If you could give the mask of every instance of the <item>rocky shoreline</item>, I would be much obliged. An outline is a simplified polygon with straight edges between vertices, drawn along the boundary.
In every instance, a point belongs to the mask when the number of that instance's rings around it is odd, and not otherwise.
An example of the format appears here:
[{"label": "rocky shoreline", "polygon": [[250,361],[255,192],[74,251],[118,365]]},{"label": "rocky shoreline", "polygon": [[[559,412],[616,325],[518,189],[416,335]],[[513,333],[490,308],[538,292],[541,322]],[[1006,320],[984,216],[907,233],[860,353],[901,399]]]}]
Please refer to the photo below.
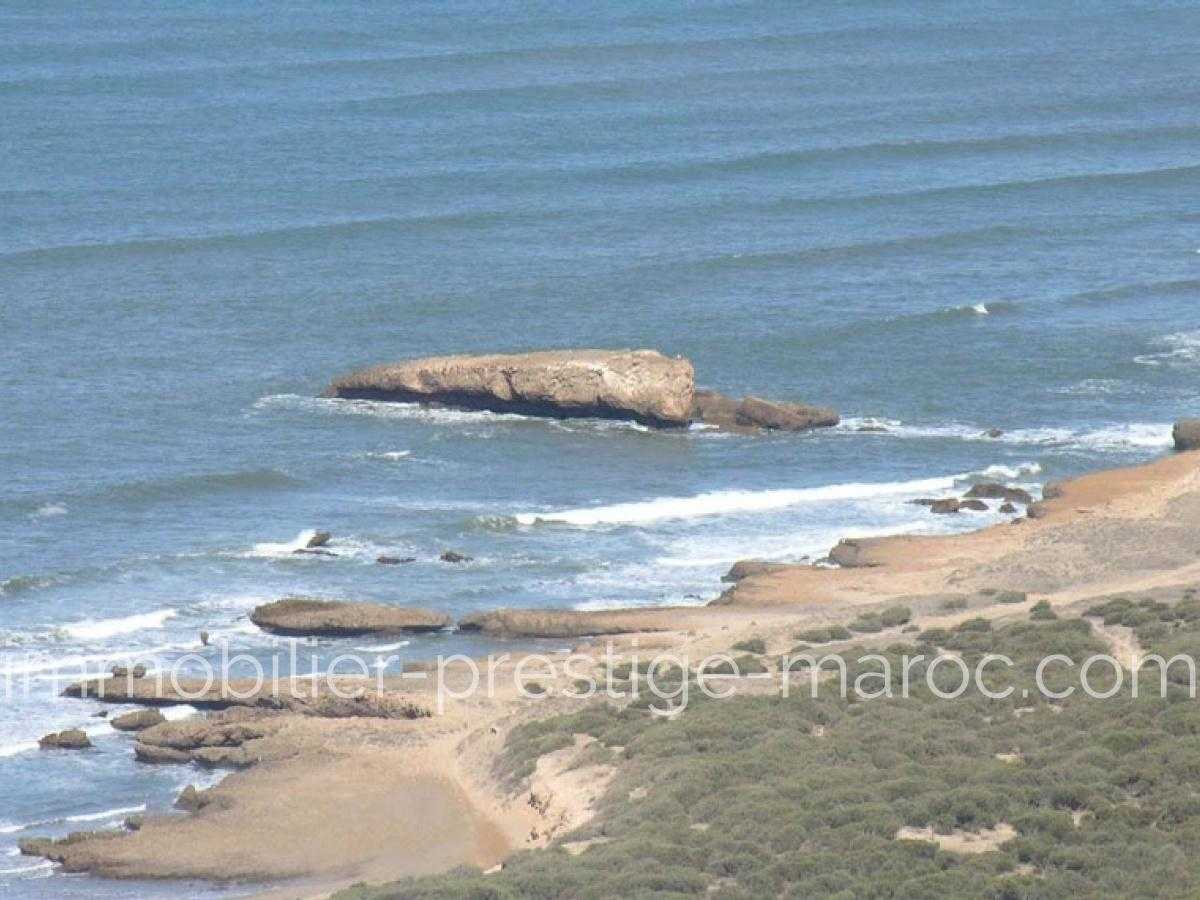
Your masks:
[{"label": "rocky shoreline", "polygon": [[[339,679],[338,687],[299,691],[289,684],[168,685],[142,668],[70,686],[64,696],[144,708],[114,719],[138,762],[226,769],[233,773],[213,789],[185,791],[179,814],[142,816],[127,829],[22,841],[21,852],[57,861],[65,869],[110,876],[263,880],[321,878],[331,885],[445,869],[461,863],[490,866],[517,849],[550,845],[593,814],[600,788],[582,805],[567,768],[551,788],[496,781],[491,764],[516,726],[553,713],[577,708],[566,673],[539,676],[536,696],[517,690],[523,654],[516,654],[499,669],[497,694],[470,695],[468,666],[446,673],[462,694],[440,711],[431,685],[404,680]],[[924,628],[952,626],[970,618],[1001,621],[1038,607],[1072,616],[1089,598],[1200,581],[1200,453],[1183,452],[1143,466],[1103,472],[1047,487],[1040,501],[1002,484],[979,487],[969,500],[1027,504],[1027,515],[982,530],[950,536],[905,536],[843,540],[830,553],[834,568],[744,559],[724,576],[729,589],[707,606],[607,611],[497,609],[466,616],[457,627],[496,637],[612,638],[574,647],[602,671],[615,648],[620,665],[636,666],[639,652],[666,650],[692,658],[730,652],[770,673],[775,655],[789,650],[797,636],[834,646],[851,640],[880,645],[904,641],[916,616]],[[256,620],[291,633],[350,633],[447,627],[450,617],[426,610],[292,598],[255,610]],[[397,803],[424,803],[441,829],[414,830],[411,816],[396,816]],[[202,709],[202,718],[163,722],[154,708],[182,703]],[[70,732],[50,737],[47,747],[65,750],[78,742]],[[342,820],[347,808],[372,825],[370,835]],[[734,693],[764,690],[748,679],[740,679]],[[272,820],[272,840],[261,840],[261,822]],[[398,840],[417,853],[397,853]]]}]

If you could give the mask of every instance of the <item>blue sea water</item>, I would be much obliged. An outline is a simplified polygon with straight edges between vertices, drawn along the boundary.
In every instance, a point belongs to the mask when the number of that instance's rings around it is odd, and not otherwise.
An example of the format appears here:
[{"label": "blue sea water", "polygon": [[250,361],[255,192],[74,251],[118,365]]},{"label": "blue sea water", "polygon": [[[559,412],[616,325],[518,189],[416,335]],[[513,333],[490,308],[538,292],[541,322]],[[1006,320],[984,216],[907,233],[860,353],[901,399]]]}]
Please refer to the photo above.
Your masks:
[{"label": "blue sea water", "polygon": [[[13,854],[17,838],[119,822],[126,809],[163,810],[197,771],[135,766],[128,742],[89,717],[96,707],[54,697],[55,668],[137,652],[188,653],[202,628],[231,649],[268,653],[270,641],[244,618],[255,604],[292,593],[426,605],[457,614],[498,605],[612,606],[702,602],[719,592],[719,574],[738,557],[820,558],[841,535],[977,527],[995,516],[936,521],[905,501],[994,476],[1029,485],[1166,452],[1171,420],[1200,408],[1200,12],[1187,2],[775,3],[239,3],[222,0],[96,4],[0,1],[0,664],[33,687],[0,703],[0,897],[202,897],[216,890],[198,885],[129,885],[67,875]],[[691,357],[705,386],[837,406],[844,425],[818,434],[746,437],[316,399],[330,377],[363,364],[428,354],[566,346],[652,347]],[[95,732],[96,751],[71,756],[29,749],[41,733],[82,723]],[[411,658],[488,646],[449,633],[411,639]],[[290,546],[309,528],[332,530],[336,557],[295,557]],[[350,650],[372,664],[380,655],[362,640],[320,644],[322,659]],[[411,566],[375,566],[381,553],[418,557]],[[475,557],[460,567],[436,560],[449,547]]]}]

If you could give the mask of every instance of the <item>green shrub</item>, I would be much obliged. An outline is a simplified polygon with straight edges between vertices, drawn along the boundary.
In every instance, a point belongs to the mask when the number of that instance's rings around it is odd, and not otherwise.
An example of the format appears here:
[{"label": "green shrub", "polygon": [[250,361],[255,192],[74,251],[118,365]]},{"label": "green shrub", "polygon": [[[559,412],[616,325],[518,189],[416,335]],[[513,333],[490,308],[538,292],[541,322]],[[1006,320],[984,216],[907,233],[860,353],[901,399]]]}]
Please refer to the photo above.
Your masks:
[{"label": "green shrub", "polygon": [[896,605],[883,610],[879,615],[879,620],[885,628],[890,628],[908,624],[911,620],[912,616],[912,612],[909,607],[901,605]]},{"label": "green shrub", "polygon": [[878,616],[871,614],[865,614],[853,621],[847,626],[850,631],[861,633],[877,633],[883,630],[883,624]]},{"label": "green shrub", "polygon": [[768,651],[764,640],[760,638],[754,638],[746,640],[733,644],[731,650],[755,654],[764,654]]},{"label": "green shrub", "polygon": [[1049,602],[1043,599],[1035,604],[1030,610],[1030,619],[1038,621],[1049,620],[1054,620],[1058,618],[1057,614],[1053,610]]},{"label": "green shrub", "polygon": [[[1200,896],[1200,706],[1149,696],[1094,700],[1079,691],[1063,701],[993,701],[970,692],[956,701],[938,700],[918,680],[910,697],[850,703],[837,694],[743,695],[722,701],[696,698],[680,716],[668,720],[603,704],[513,727],[499,764],[502,774],[528,770],[539,754],[571,745],[577,733],[597,738],[575,764],[616,763],[619,769],[592,822],[560,840],[606,838],[576,857],[557,848],[517,852],[492,876],[467,868],[381,887],[355,886],[339,900],[431,900],[642,897],[667,898],[837,898],[972,897],[1026,900]],[[1060,619],[941,633],[966,659],[977,653],[1003,653],[1015,661],[1010,674],[1019,698],[1040,658],[1058,652],[1079,660],[1106,649],[1085,620]],[[900,826],[975,830],[1004,822],[1015,828],[1018,836],[989,853],[961,854],[921,840],[893,840]],[[1051,689],[1079,676],[1065,666],[1050,672]],[[1200,641],[1200,631],[1174,629],[1167,641]],[[1020,766],[996,759],[1016,746],[1023,754]],[[1013,706],[1031,707],[1018,717]]]},{"label": "green shrub", "polygon": [[995,602],[1005,604],[1013,604],[1025,602],[1028,596],[1025,592],[1006,590],[996,592],[992,599]]},{"label": "green shrub", "polygon": [[844,626],[836,625],[834,626],[813,628],[798,632],[793,635],[794,639],[814,644],[819,644],[847,640],[853,636]]},{"label": "green shrub", "polygon": [[759,659],[752,655],[743,655],[735,658],[714,661],[702,670],[702,674],[713,675],[735,675],[742,676],[767,672],[769,668]]},{"label": "green shrub", "polygon": [[992,623],[987,618],[977,617],[962,622],[954,629],[959,632],[986,632],[992,630]]},{"label": "green shrub", "polygon": [[944,601],[941,605],[941,610],[949,612],[968,609],[969,603],[966,597],[953,597]]}]

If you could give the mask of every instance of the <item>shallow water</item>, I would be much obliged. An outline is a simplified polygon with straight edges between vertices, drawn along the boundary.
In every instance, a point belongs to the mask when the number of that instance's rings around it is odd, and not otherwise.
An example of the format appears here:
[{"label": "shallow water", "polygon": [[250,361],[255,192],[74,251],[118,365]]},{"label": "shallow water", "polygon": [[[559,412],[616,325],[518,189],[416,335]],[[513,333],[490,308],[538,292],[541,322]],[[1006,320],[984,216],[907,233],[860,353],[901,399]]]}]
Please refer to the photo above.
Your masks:
[{"label": "shallow water", "polygon": [[[0,666],[40,679],[0,709],[0,897],[201,896],[199,887],[104,885],[6,856],[22,834],[68,830],[67,817],[147,804],[161,810],[196,772],[134,767],[125,737],[98,733],[96,752],[65,757],[27,749],[45,731],[89,722],[90,706],[53,698],[53,666],[152,651],[178,655],[194,648],[200,628],[234,649],[271,652],[244,614],[257,603],[293,592],[428,605],[457,614],[492,605],[612,606],[705,601],[737,557],[818,558],[842,535],[973,527],[991,517],[935,521],[905,500],[997,476],[1025,484],[1152,457],[1169,447],[1169,422],[1200,407],[1200,173],[1196,153],[1200,11],[1186,3],[825,4],[537,5],[311,3],[282,10],[204,0],[85,9],[61,3],[0,2],[0,467]],[[660,434],[620,423],[560,422],[313,398],[333,375],[366,363],[428,353],[575,346],[649,346],[692,357],[705,386],[834,405],[847,417],[839,429],[803,436],[732,437],[703,430]],[[331,529],[337,558],[295,557],[288,546],[310,528]],[[488,647],[440,634],[410,639],[406,655]],[[377,641],[322,643],[320,660],[349,649],[374,663]],[[375,566],[379,553],[419,558],[408,567]],[[436,561],[446,547],[475,557],[462,567]],[[855,430],[881,420],[886,434]]]}]

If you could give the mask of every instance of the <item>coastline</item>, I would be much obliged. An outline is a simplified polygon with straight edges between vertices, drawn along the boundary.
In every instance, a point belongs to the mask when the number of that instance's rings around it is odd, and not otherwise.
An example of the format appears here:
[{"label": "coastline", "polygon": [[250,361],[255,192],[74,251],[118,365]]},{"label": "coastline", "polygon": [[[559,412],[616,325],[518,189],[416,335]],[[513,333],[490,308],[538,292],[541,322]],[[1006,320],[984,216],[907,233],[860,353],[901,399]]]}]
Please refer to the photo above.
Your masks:
[{"label": "coastline", "polygon": [[[562,675],[543,699],[527,699],[513,685],[519,654],[499,668],[498,692],[452,700],[441,713],[421,718],[331,717],[327,711],[245,711],[249,720],[264,723],[266,734],[254,740],[253,763],[206,792],[207,806],[188,816],[149,817],[138,832],[61,848],[66,869],[116,877],[189,878],[280,884],[264,888],[266,897],[314,896],[361,880],[382,881],[469,864],[487,869],[517,849],[545,846],[588,820],[612,772],[588,771],[582,781],[573,767],[539,766],[540,787],[500,783],[493,765],[515,725],[581,705],[560,695]],[[1068,614],[1085,600],[1121,591],[1149,590],[1200,582],[1200,452],[1174,454],[1143,465],[1097,472],[1066,483],[1032,517],[957,535],[880,538],[862,542],[863,563],[855,568],[773,567],[740,579],[716,604],[625,616],[627,631],[574,648],[597,659],[609,643],[622,661],[637,653],[668,651],[696,659],[755,636],[764,639],[768,653],[787,651],[795,629],[845,623],[856,615],[903,599],[927,627],[952,625],[969,617],[1003,620],[1025,612],[1039,599]],[[432,685],[392,678],[383,682],[382,701],[433,705]],[[865,646],[904,639],[898,628],[854,639]],[[621,613],[593,613],[609,632],[620,631]],[[946,597],[967,598],[959,612],[944,611]],[[1021,592],[1019,602],[997,599],[999,592]],[[466,670],[447,669],[449,679],[466,679]],[[760,690],[756,684],[737,685],[737,692]],[[661,630],[639,631],[650,620]]]}]

